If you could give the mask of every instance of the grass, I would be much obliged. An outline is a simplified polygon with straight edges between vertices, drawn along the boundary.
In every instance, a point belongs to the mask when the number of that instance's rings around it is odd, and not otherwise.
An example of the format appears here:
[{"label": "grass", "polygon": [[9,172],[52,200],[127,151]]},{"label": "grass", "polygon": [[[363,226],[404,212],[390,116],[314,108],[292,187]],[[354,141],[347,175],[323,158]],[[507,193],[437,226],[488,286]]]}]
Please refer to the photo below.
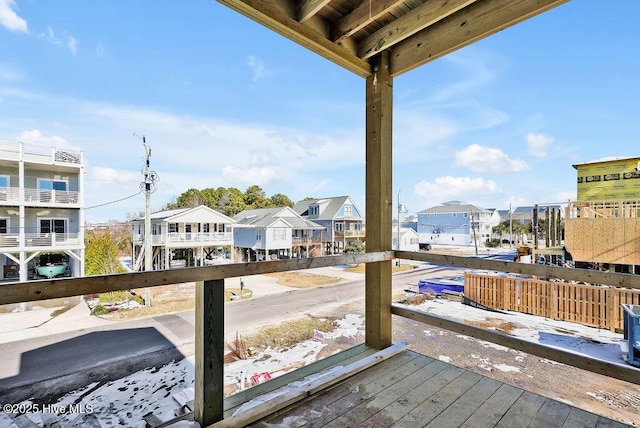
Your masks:
[{"label": "grass", "polygon": [[[195,305],[195,283],[187,283],[185,284],[176,284],[151,288],[151,306],[146,306],[128,310],[123,310],[106,313],[96,313],[96,315],[101,315],[106,319],[116,321],[134,319],[151,316],[194,309]],[[240,295],[240,288],[227,288],[224,293],[226,302],[231,301],[232,294]],[[245,287],[243,291],[243,298],[250,298],[254,292]],[[145,298],[145,288],[133,290],[138,297]]]},{"label": "grass", "polygon": [[343,279],[338,277],[332,277],[323,275],[319,275],[302,272],[283,272],[277,273],[266,274],[269,276],[277,278],[277,284],[295,288],[312,288],[336,284],[343,281]]},{"label": "grass", "polygon": [[321,318],[317,318],[310,316],[302,318],[283,322],[275,326],[271,326],[263,329],[259,332],[245,338],[246,343],[248,347],[259,348],[277,348],[290,347],[296,344],[313,338],[316,329],[325,333],[332,332],[336,327],[335,319]]}]

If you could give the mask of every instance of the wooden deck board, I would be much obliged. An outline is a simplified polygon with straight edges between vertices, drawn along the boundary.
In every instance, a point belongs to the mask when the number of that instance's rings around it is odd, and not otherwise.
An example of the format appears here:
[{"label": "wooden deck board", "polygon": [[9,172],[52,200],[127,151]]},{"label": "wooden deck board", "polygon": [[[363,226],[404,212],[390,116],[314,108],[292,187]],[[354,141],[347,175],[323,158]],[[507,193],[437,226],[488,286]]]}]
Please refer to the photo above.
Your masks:
[{"label": "wooden deck board", "polygon": [[286,426],[311,428],[320,427],[364,427],[378,428],[423,427],[428,426],[442,428],[466,427],[470,428],[501,427],[515,428],[522,427],[565,428],[579,427],[611,428],[628,427],[626,425],[483,376],[479,374],[409,351],[405,351],[334,386],[251,426],[256,427]]},{"label": "wooden deck board", "polygon": [[596,428],[599,417],[592,413],[587,412],[581,409],[571,408],[568,416],[562,428]]},{"label": "wooden deck board", "polygon": [[505,384],[501,384],[500,388],[487,400],[464,422],[463,426],[471,428],[474,427],[481,428],[495,426],[509,409],[524,392],[522,389]]}]

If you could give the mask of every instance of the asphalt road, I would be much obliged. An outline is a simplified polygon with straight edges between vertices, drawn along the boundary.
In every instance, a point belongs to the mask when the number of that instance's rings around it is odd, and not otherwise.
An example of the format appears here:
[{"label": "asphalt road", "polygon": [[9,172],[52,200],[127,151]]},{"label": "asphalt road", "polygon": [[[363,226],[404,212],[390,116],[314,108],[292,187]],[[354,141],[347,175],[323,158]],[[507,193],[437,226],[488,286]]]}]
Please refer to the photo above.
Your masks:
[{"label": "asphalt road", "polygon": [[[163,365],[173,360],[192,354],[194,335],[194,310],[117,323],[111,326],[89,329],[80,329],[76,331],[3,344],[0,349],[0,403],[16,402],[29,398],[52,400],[66,392],[93,382],[113,380],[147,367]],[[225,304],[225,334],[228,338],[237,331],[245,332],[304,314],[322,315],[337,310],[340,306],[364,303],[364,280],[322,287],[289,291]],[[397,291],[416,286],[419,279],[458,272],[448,267],[430,266],[425,268],[400,273],[393,276],[393,289]]]}]

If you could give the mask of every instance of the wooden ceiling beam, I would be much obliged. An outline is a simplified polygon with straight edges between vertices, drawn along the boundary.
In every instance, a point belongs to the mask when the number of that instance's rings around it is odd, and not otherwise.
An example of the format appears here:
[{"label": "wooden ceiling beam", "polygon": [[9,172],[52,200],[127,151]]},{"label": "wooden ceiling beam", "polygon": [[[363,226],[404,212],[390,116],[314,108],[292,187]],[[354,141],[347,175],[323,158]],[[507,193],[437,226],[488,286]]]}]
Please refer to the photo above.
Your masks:
[{"label": "wooden ceiling beam", "polygon": [[484,0],[475,3],[438,22],[392,47],[391,58],[391,73],[393,77],[406,72],[513,25],[567,2],[569,0]]},{"label": "wooden ceiling beam", "polygon": [[382,28],[366,38],[361,42],[358,51],[358,56],[362,58],[368,58],[383,50],[388,48],[420,31],[429,26],[447,17],[478,0],[431,0],[421,5],[409,12],[399,17],[388,25]]},{"label": "wooden ceiling beam", "polygon": [[406,0],[365,0],[349,14],[338,20],[336,24],[336,29],[334,33],[334,43],[345,37],[349,37],[373,21],[379,18],[392,9],[402,4]]},{"label": "wooden ceiling beam", "polygon": [[332,0],[301,0],[298,5],[297,18],[300,23],[305,21],[314,15],[321,9],[328,4]]},{"label": "wooden ceiling beam", "polygon": [[286,0],[217,0],[221,3],[310,50],[362,77],[367,77],[372,74],[371,66],[367,60],[361,59],[351,52],[327,39],[318,31],[297,21],[296,16],[296,11],[291,11],[290,2]]}]

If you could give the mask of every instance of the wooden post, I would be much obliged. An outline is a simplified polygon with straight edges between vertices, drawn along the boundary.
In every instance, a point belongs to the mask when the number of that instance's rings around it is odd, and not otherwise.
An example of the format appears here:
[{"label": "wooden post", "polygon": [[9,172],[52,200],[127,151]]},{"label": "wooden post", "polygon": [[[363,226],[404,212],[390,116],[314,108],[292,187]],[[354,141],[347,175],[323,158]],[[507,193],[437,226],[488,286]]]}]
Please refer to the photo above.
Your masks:
[{"label": "wooden post", "polygon": [[[393,206],[392,187],[392,80],[389,71],[389,54],[385,51],[373,58],[373,74],[366,79],[366,217],[367,221],[366,236],[366,252],[387,251],[392,250],[392,210]],[[365,273],[366,290],[365,295],[365,341],[367,345],[377,349],[382,349],[391,345],[392,341],[391,310],[392,289],[391,284],[391,260],[386,261],[367,263]]]},{"label": "wooden post", "polygon": [[202,426],[207,426],[223,419],[223,374],[224,340],[224,279],[208,281],[200,281],[196,283],[195,324],[195,385],[194,416],[196,421]]}]

